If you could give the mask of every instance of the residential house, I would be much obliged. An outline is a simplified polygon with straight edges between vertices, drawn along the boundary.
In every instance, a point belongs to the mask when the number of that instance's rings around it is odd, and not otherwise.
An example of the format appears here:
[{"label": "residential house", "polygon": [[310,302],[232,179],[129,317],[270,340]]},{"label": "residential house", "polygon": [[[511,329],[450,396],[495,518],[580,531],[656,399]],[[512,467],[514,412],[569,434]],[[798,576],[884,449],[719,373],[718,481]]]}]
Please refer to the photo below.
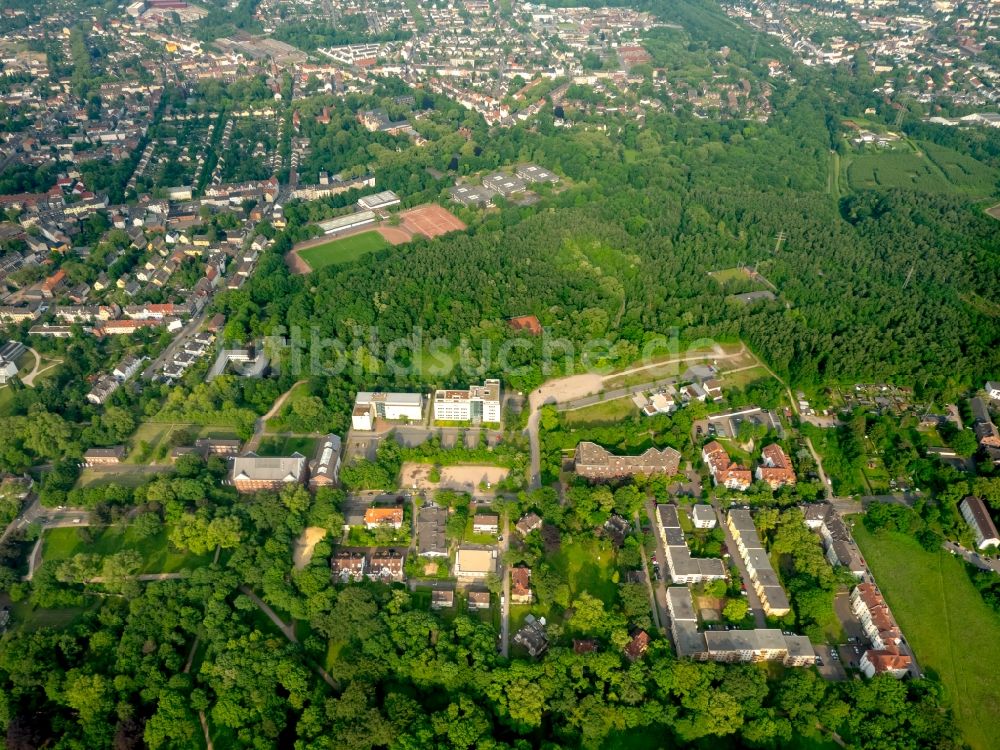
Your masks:
[{"label": "residential house", "polygon": [[489,591],[468,591],[468,610],[486,610],[490,608],[491,602],[491,596]]},{"label": "residential house", "polygon": [[522,537],[526,536],[533,531],[542,527],[543,523],[542,518],[532,511],[520,519],[515,526],[516,530],[520,533]]},{"label": "residential house", "polygon": [[499,530],[499,519],[498,515],[477,513],[473,519],[473,530],[476,533],[491,534],[497,534]]},{"label": "residential house", "polygon": [[991,399],[996,400],[1000,400],[1000,382],[994,381],[987,381],[985,385],[985,391],[987,396]]},{"label": "residential house", "polygon": [[691,511],[691,516],[694,527],[700,529],[712,529],[716,527],[717,523],[717,517],[715,511],[711,505],[701,503],[693,505]]},{"label": "residential house", "polygon": [[625,647],[624,652],[630,662],[634,662],[643,656],[648,649],[650,640],[648,633],[643,630],[639,630]]},{"label": "residential house", "polygon": [[404,579],[404,572],[405,552],[394,549],[380,549],[372,552],[370,556],[367,575],[370,579],[384,581],[400,581]]},{"label": "residential house", "polygon": [[108,466],[112,466],[120,464],[124,460],[126,453],[126,449],[124,445],[119,445],[105,448],[92,448],[87,450],[83,455],[83,466],[87,467]]},{"label": "residential house", "polygon": [[86,398],[91,404],[98,405],[104,405],[112,395],[120,387],[121,381],[110,375],[105,375],[99,376],[91,389],[87,394]]},{"label": "residential house", "polygon": [[404,517],[404,510],[400,507],[371,507],[366,510],[364,516],[364,524],[366,529],[391,528],[397,530],[402,528]]},{"label": "residential house", "polygon": [[436,610],[446,608],[454,608],[455,591],[451,590],[447,590],[433,589],[431,596],[431,608]]},{"label": "residential house", "polygon": [[960,509],[963,517],[972,529],[975,535],[977,547],[983,549],[993,546],[1000,546],[1000,536],[985,504],[982,499],[974,496],[967,496],[960,504]]},{"label": "residential house", "polygon": [[417,512],[417,549],[419,555],[431,557],[447,557],[449,553],[446,531],[446,525],[449,513],[447,508],[435,506],[425,506],[419,508]]},{"label": "residential house", "polygon": [[531,577],[531,572],[530,568],[524,567],[512,567],[510,570],[511,582],[511,602],[515,604],[531,604],[533,601],[533,594],[530,583]]},{"label": "residential house", "polygon": [[348,550],[338,550],[331,556],[331,564],[332,576],[342,582],[363,580],[367,567],[367,559],[364,552]]},{"label": "residential house", "polygon": [[537,657],[546,650],[548,646],[548,642],[544,624],[532,615],[528,614],[525,618],[524,625],[514,634],[513,641],[527,650],[532,657]]},{"label": "residential house", "polygon": [[912,658],[908,655],[902,653],[897,647],[890,646],[883,649],[872,649],[865,651],[860,660],[859,665],[861,672],[870,679],[877,675],[886,674],[899,680],[907,674],[912,664]]}]

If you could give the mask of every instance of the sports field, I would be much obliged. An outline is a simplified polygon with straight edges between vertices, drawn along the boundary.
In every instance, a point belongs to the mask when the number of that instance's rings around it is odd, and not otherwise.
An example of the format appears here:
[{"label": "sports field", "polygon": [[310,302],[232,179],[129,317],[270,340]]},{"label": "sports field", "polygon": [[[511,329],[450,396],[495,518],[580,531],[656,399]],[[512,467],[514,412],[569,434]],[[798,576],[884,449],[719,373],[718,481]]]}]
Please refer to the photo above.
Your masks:
[{"label": "sports field", "polygon": [[389,242],[377,231],[372,230],[337,239],[298,251],[298,255],[313,271],[326,267],[346,263],[360,258],[369,253],[389,247]]},{"label": "sports field", "polygon": [[911,537],[898,533],[870,534],[860,521],[854,526],[854,535],[905,637],[912,647],[922,671],[936,673],[944,685],[958,725],[969,745],[978,750],[996,747],[993,729],[1000,718],[1000,694],[996,689],[996,676],[1000,671],[1000,617],[985,604],[962,568],[964,563],[943,550],[928,553]]}]

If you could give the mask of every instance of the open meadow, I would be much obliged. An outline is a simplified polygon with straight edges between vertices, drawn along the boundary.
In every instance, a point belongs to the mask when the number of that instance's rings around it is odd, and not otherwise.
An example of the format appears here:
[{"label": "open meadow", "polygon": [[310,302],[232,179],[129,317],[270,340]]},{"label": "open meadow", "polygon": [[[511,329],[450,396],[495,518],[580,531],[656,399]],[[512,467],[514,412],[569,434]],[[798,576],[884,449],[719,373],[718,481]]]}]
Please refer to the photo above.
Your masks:
[{"label": "open meadow", "polygon": [[907,641],[912,647],[922,671],[936,673],[945,687],[959,727],[968,743],[977,750],[996,747],[993,727],[1000,718],[1000,694],[996,689],[996,675],[1000,673],[1000,616],[987,606],[963,569],[963,562],[943,550],[928,553],[912,537],[898,533],[871,534],[859,521],[854,528],[854,535]]}]

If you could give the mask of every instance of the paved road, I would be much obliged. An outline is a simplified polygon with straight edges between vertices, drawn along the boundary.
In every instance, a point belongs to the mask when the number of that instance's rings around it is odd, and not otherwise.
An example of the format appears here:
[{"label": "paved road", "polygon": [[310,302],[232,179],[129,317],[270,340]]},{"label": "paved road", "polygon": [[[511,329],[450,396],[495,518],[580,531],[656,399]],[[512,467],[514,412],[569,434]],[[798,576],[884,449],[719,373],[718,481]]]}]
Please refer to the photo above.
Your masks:
[{"label": "paved road", "polygon": [[[505,657],[509,656],[510,605],[510,572],[501,561],[500,571],[503,578],[501,605],[501,654]],[[503,521],[503,540],[500,545],[500,556],[502,561],[504,553],[508,550],[510,537],[509,515],[505,510]]]},{"label": "paved road", "polygon": [[724,531],[725,541],[731,560],[736,566],[741,576],[745,588],[748,605],[752,610],[757,628],[767,628],[766,618],[762,604],[755,590],[745,564],[739,552],[737,544],[725,520],[724,514],[720,508],[717,500],[713,499],[712,504],[717,517],[718,523]]},{"label": "paved road", "polygon": [[1000,560],[989,558],[985,558],[975,551],[971,551],[949,541],[945,541],[942,546],[945,550],[963,558],[967,562],[983,570],[992,570],[1000,575]]},{"label": "paved road", "polygon": [[90,512],[82,508],[47,508],[39,502],[37,495],[31,495],[30,500],[19,515],[9,524],[0,536],[1,542],[10,534],[24,529],[32,524],[37,523],[44,528],[51,528],[74,525],[89,525]]},{"label": "paved road", "polygon": [[[649,573],[650,568],[646,554],[645,545],[642,541],[642,534],[640,516],[638,512],[633,517],[640,540],[640,548],[641,558],[655,624],[664,635],[670,638],[668,626],[669,616],[666,604],[666,593],[664,581],[658,575],[655,588]],[[657,530],[657,525],[655,521],[655,507],[652,498],[647,498],[645,505],[645,511],[652,528],[657,550],[657,559],[660,565],[666,565],[666,557],[662,540]]]},{"label": "paved road", "polygon": [[176,333],[169,345],[155,358],[151,362],[142,374],[142,378],[151,379],[160,369],[164,363],[174,356],[180,348],[188,335],[197,331],[207,318],[209,305],[206,305],[200,313],[194,317]]}]

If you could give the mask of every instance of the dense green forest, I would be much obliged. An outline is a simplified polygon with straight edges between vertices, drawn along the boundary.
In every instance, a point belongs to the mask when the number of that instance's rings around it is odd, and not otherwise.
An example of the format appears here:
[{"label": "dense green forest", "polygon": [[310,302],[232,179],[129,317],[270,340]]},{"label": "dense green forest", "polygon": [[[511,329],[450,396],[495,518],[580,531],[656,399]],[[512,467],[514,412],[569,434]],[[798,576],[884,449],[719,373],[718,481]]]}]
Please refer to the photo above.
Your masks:
[{"label": "dense green forest", "polygon": [[[584,130],[568,133],[542,126],[536,134],[519,128],[476,136],[483,151],[460,159],[463,173],[528,160],[559,170],[571,185],[546,197],[541,208],[508,207],[479,221],[471,232],[385,251],[372,262],[326,268],[306,278],[288,276],[277,263],[221,303],[244,334],[257,335],[292,326],[349,343],[356,327],[375,326],[383,344],[421,329],[427,339],[443,338],[451,348],[464,341],[477,353],[485,340],[496,346],[511,337],[503,319],[534,312],[550,333],[577,343],[604,336],[616,345],[606,363],[624,365],[651,336],[678,330],[683,341],[707,337],[744,340],[781,375],[802,388],[832,382],[899,380],[933,396],[983,379],[997,370],[1000,323],[990,299],[1000,284],[1000,237],[994,221],[960,195],[895,190],[853,192],[838,200],[827,192],[833,109],[813,88],[794,88],[778,94],[777,114],[767,123],[710,122],[674,115],[650,116],[643,131],[626,125],[618,136]],[[707,273],[743,264],[756,266],[778,290],[777,301],[734,306]],[[536,385],[544,376],[538,366],[541,343],[530,339],[515,353],[523,367],[509,379],[518,387]],[[385,187],[408,193],[409,181],[392,166],[380,171]],[[290,206],[290,227],[275,250],[284,251],[306,215]],[[388,382],[394,376],[372,365],[359,377]],[[473,369],[497,372],[473,354]]]},{"label": "dense green forest", "polygon": [[[132,577],[143,556],[123,551],[99,561],[87,552],[43,563],[30,585],[7,582],[17,615],[37,624],[9,632],[0,651],[0,716],[11,748],[188,748],[200,746],[206,732],[216,747],[413,748],[789,747],[794,737],[817,738],[821,729],[834,729],[855,748],[960,748],[937,682],[880,679],[830,683],[811,671],[790,670],[778,681],[756,666],[726,666],[675,660],[662,639],[634,664],[620,652],[630,623],[649,625],[648,603],[641,589],[633,605],[622,585],[623,614],[583,591],[570,600],[565,581],[540,561],[537,539],[516,554],[536,567],[538,596],[571,606],[567,625],[549,624],[553,646],[542,661],[508,660],[497,655],[494,625],[464,611],[444,618],[427,611],[403,585],[330,585],[328,539],[317,545],[310,565],[292,569],[291,544],[307,525],[340,531],[340,491],[320,490],[313,499],[301,486],[237,499],[233,490],[216,486],[224,463],[186,457],[174,477],[161,477],[130,494],[110,490],[92,498],[107,523],[114,523],[133,502],[142,510],[129,524],[130,533],[151,540],[167,525],[171,544],[198,556],[220,546],[219,562],[197,566],[186,579],[137,583]],[[550,488],[530,493],[506,506],[514,516],[533,507],[554,525],[556,547],[592,538],[590,527],[615,511],[632,513],[643,501],[635,487],[587,489],[573,489],[573,508],[564,507]],[[807,550],[819,555],[818,543],[791,510],[786,523],[777,521],[774,544],[794,554],[801,576],[808,575]],[[297,643],[290,642],[259,610],[250,590],[258,591],[286,622],[293,622]],[[595,635],[602,647],[597,653],[575,654],[568,639],[580,634]],[[75,616],[59,630],[43,626],[46,617],[61,613]],[[623,564],[636,565],[639,553],[634,542],[619,552]],[[69,531],[88,540],[94,529]]]}]

